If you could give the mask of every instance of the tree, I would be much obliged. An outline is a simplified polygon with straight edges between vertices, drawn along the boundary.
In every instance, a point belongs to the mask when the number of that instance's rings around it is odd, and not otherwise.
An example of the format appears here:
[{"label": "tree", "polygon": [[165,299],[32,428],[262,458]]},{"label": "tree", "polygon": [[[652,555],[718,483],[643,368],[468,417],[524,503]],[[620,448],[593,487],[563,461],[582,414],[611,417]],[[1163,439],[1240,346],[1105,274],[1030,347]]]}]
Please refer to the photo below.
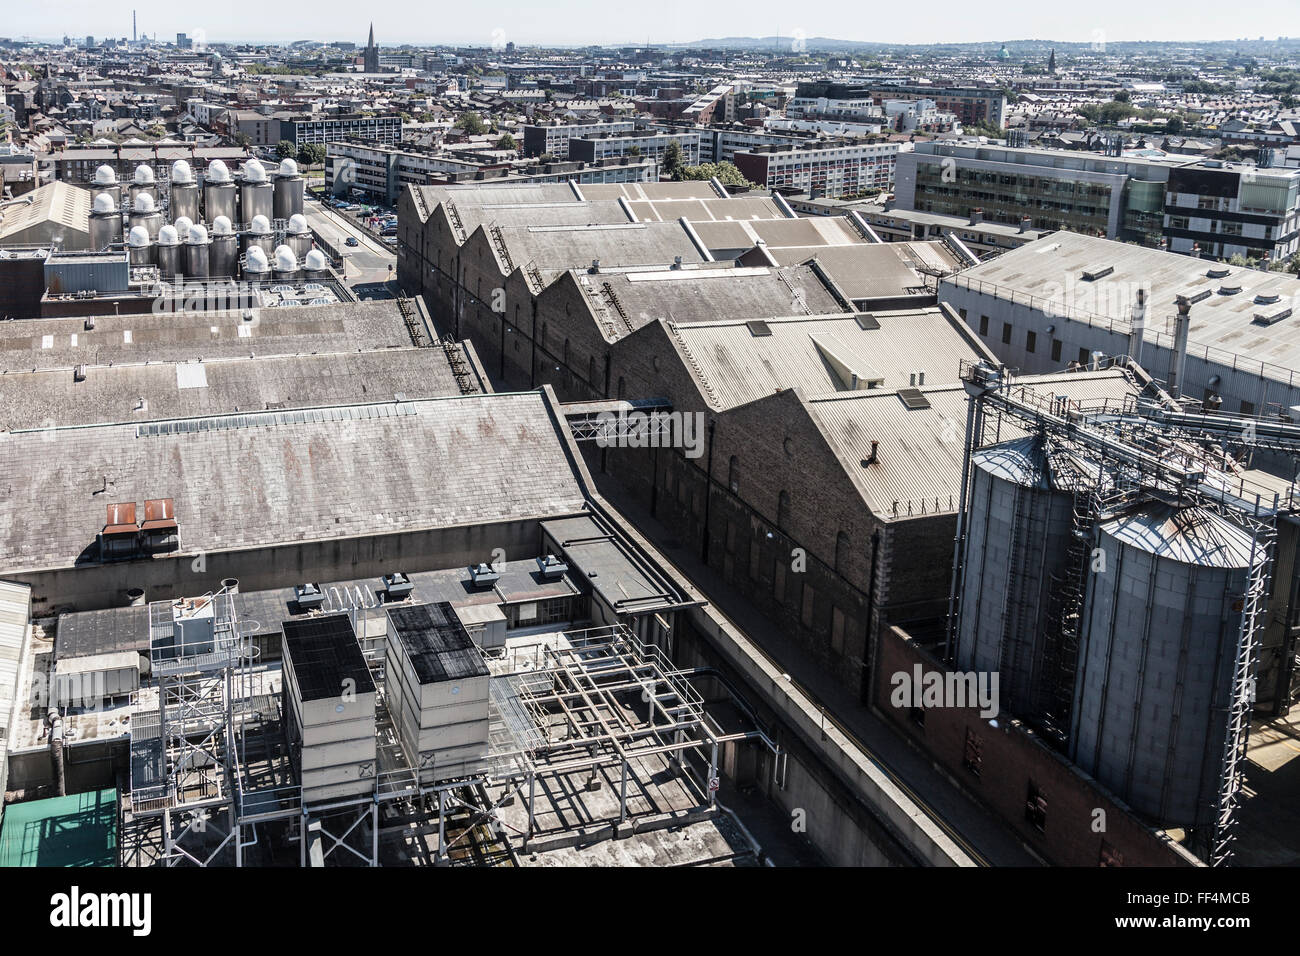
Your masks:
[{"label": "tree", "polygon": [[556,162],[557,158],[553,153],[546,152],[539,157],[539,162],[544,164]]},{"label": "tree", "polygon": [[275,149],[276,154],[279,159],[294,158],[297,152],[297,149],[294,143],[288,140],[280,140]]},{"label": "tree", "polygon": [[1165,126],[1165,132],[1171,135],[1176,135],[1181,133],[1184,128],[1184,122],[1181,117],[1176,115],[1167,119]]},{"label": "tree", "polygon": [[683,152],[679,141],[673,140],[665,150],[661,162],[661,172],[673,180],[681,180],[684,167]]},{"label": "tree", "polygon": [[326,157],[326,148],[323,144],[309,143],[303,143],[299,148],[297,158],[298,162],[305,166],[317,165],[323,163]]},{"label": "tree", "polygon": [[462,130],[469,135],[481,135],[488,130],[487,125],[482,118],[477,112],[470,111],[461,115],[455,124],[455,127]]},{"label": "tree", "polygon": [[748,181],[744,175],[734,163],[727,162],[682,167],[681,180],[708,180],[715,177],[725,186],[732,186],[758,188],[758,185]]},{"label": "tree", "polygon": [[1128,103],[1130,100],[1130,93],[1126,90],[1120,90],[1113,96],[1113,102],[1124,103]]},{"label": "tree", "polygon": [[642,150],[638,144],[633,144],[628,148],[627,152],[629,156],[638,157],[642,156]]},{"label": "tree", "polygon": [[517,150],[518,146],[516,141],[510,133],[505,133],[496,141],[495,148],[499,150]]}]

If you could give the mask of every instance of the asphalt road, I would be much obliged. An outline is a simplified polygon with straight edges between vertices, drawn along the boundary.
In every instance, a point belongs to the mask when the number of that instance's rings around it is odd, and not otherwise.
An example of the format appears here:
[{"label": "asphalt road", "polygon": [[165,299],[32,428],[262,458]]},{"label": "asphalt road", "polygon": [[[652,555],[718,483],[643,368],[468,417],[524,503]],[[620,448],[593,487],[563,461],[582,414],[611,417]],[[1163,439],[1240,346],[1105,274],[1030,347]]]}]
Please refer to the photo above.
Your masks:
[{"label": "asphalt road", "polygon": [[[307,201],[304,211],[310,227],[338,248],[343,256],[342,278],[359,298],[391,297],[396,287],[395,278],[396,256],[391,248],[373,238],[354,223],[318,202]],[[344,243],[349,235],[357,239],[358,245],[349,247]]]}]

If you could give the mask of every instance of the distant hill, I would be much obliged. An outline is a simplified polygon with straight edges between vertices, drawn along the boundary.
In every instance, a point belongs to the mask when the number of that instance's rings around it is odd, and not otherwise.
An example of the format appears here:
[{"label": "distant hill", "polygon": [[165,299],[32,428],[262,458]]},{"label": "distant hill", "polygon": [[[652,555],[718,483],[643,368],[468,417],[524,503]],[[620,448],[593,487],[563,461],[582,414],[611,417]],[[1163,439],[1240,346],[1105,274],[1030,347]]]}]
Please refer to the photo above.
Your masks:
[{"label": "distant hill", "polygon": [[[729,37],[705,39],[669,46],[688,49],[712,49],[832,53],[843,52],[883,53],[898,52],[916,53],[930,51],[952,54],[993,55],[1004,44],[1012,57],[1044,54],[1052,49],[1065,54],[1094,52],[1092,42],[1027,39],[953,43],[911,44],[848,40],[825,37],[766,36],[762,37]],[[1122,55],[1143,52],[1164,53],[1197,49],[1222,55],[1238,52],[1256,52],[1284,50],[1300,50],[1300,36],[1193,42],[1153,41],[1106,41],[1105,52]],[[797,38],[800,50],[793,49]]]}]

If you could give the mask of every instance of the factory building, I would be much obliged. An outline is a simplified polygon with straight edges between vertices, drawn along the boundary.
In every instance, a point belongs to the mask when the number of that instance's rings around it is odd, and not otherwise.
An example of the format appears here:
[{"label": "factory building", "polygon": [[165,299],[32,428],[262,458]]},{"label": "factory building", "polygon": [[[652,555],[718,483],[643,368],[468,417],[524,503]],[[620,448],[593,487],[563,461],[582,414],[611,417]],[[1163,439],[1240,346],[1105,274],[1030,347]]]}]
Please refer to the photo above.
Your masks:
[{"label": "factory building", "polygon": [[955,309],[1004,364],[1029,372],[1055,371],[1071,363],[1089,364],[1092,355],[1130,355],[1180,396],[1232,414],[1289,414],[1300,401],[1300,381],[1296,377],[1297,318],[1292,312],[1300,296],[1300,280],[1283,273],[1258,271],[1061,231],[965,271],[939,280],[939,297]]}]

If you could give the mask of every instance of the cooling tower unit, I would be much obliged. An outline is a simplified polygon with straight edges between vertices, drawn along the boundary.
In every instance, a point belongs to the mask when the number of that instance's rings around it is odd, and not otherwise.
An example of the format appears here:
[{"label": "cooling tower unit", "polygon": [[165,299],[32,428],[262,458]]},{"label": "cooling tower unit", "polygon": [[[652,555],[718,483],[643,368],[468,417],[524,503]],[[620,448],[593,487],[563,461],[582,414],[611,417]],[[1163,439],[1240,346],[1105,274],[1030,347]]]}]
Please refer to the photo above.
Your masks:
[{"label": "cooling tower unit", "polygon": [[388,611],[388,683],[387,698],[398,734],[408,754],[416,758],[421,783],[431,783],[471,775],[483,770],[488,747],[490,679],[487,665],[450,604],[445,602],[434,605],[393,606]]},{"label": "cooling tower unit", "polygon": [[275,250],[274,237],[269,220],[264,216],[259,215],[252,219],[248,229],[243,236],[243,249],[245,253],[256,247],[260,248],[268,259],[273,255]]},{"label": "cooling tower unit", "polygon": [[1000,702],[1004,709],[1027,718],[1042,717],[1047,706],[1046,613],[1052,575],[1062,571],[1071,538],[1072,494],[1054,489],[1041,438],[1028,437],[982,449],[972,455],[970,502],[958,632],[958,666],[961,671],[998,672]]},{"label": "cooling tower unit", "polygon": [[215,160],[207,167],[203,189],[204,215],[206,222],[213,222],[219,216],[224,216],[233,223],[245,221],[239,219],[236,208],[236,187],[225,164],[219,160]]},{"label": "cooling tower unit", "polygon": [[285,240],[285,244],[290,248],[299,259],[304,258],[313,246],[313,237],[304,214],[296,213],[288,218]]},{"label": "cooling tower unit", "polygon": [[240,213],[243,222],[252,222],[256,216],[261,216],[270,219],[274,217],[273,188],[262,165],[257,159],[250,159],[243,165],[241,180],[239,185]]},{"label": "cooling tower unit", "polygon": [[1132,807],[1162,826],[1194,826],[1212,823],[1224,751],[1227,711],[1233,695],[1233,671],[1242,620],[1242,601],[1252,560],[1252,534],[1208,510],[1155,503],[1101,524],[1083,613],[1070,758]]},{"label": "cooling tower unit", "polygon": [[238,276],[239,250],[239,238],[233,231],[231,222],[224,217],[219,217],[213,222],[210,236],[209,259],[209,275],[214,278],[233,278]]},{"label": "cooling tower unit", "polygon": [[376,689],[348,615],[340,614],[287,621],[283,624],[283,701],[288,737],[298,758],[303,801],[308,804],[366,795],[374,791],[377,756],[376,737]]},{"label": "cooling tower unit", "polygon": [[179,217],[186,217],[192,222],[200,221],[199,187],[189,164],[183,160],[177,160],[172,166],[169,199],[169,214],[172,221]]},{"label": "cooling tower unit", "polygon": [[114,243],[121,243],[123,234],[122,218],[116,203],[109,193],[98,193],[93,200],[88,227],[91,251],[102,251]]},{"label": "cooling tower unit", "polygon": [[210,247],[206,228],[202,224],[191,226],[184,245],[184,271],[187,276],[195,278],[207,278],[209,274],[209,255]]},{"label": "cooling tower unit", "polygon": [[97,168],[93,178],[92,192],[96,194],[106,193],[112,197],[115,207],[121,208],[122,198],[122,190],[114,169],[107,165],[102,165]]},{"label": "cooling tower unit", "polygon": [[156,204],[154,197],[148,193],[141,193],[133,198],[133,205],[128,217],[129,224],[132,229],[139,227],[145,228],[151,239],[156,239],[163,222],[163,217]]},{"label": "cooling tower unit", "polygon": [[164,225],[160,230],[157,238],[156,255],[160,273],[163,278],[171,278],[181,271],[180,253],[181,251],[180,242],[176,228],[172,225]]},{"label": "cooling tower unit", "polygon": [[281,162],[274,180],[274,194],[273,199],[274,219],[284,221],[295,215],[302,215],[304,207],[304,180],[298,173],[297,163],[293,159],[287,158]]},{"label": "cooling tower unit", "polygon": [[135,226],[130,231],[127,242],[129,257],[129,262],[132,267],[152,265],[156,262],[156,254],[152,239],[144,226]]}]

